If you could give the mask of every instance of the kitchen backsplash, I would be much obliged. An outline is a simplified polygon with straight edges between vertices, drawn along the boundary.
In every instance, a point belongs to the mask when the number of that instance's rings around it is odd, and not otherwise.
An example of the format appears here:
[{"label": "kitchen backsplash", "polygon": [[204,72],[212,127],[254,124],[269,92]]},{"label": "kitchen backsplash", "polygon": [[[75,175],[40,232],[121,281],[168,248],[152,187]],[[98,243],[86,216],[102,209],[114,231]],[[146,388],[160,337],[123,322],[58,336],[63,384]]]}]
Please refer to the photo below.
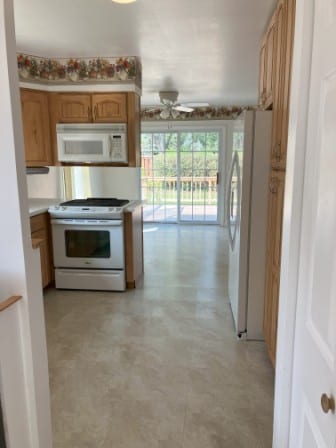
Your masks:
[{"label": "kitchen backsplash", "polygon": [[70,167],[65,169],[69,171],[64,175],[63,167],[51,167],[48,174],[27,175],[28,194],[29,198],[59,198],[61,199],[65,197],[65,187],[64,182],[67,182],[66,189],[68,195],[68,199],[90,197],[113,197],[136,200],[141,199],[141,179],[140,168],[104,167]]},{"label": "kitchen backsplash", "polygon": [[71,194],[72,198],[99,197],[112,197],[137,200],[141,198],[140,173],[140,168],[105,167],[72,167],[70,174],[67,178],[71,177],[72,181],[72,190]]},{"label": "kitchen backsplash", "polygon": [[35,174],[27,175],[27,179],[28,195],[29,198],[50,198],[54,199],[58,198],[62,199],[64,196],[63,190],[62,172],[62,168],[56,167],[50,167],[48,174]]}]

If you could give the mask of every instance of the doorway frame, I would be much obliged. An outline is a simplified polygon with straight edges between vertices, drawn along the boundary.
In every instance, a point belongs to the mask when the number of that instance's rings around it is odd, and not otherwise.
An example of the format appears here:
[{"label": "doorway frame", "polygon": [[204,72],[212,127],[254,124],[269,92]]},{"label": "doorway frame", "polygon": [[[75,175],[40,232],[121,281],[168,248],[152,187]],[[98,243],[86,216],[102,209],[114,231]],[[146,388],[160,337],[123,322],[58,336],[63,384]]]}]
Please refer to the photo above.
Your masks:
[{"label": "doorway frame", "polygon": [[[230,149],[232,146],[232,124],[233,120],[199,120],[165,121],[142,121],[141,126],[141,133],[180,132],[187,131],[193,132],[210,131],[219,132],[220,144],[218,159],[219,176],[218,191],[218,219],[216,224],[222,226],[226,226],[225,215],[225,206],[224,206],[226,194],[227,182],[231,161],[231,154]],[[193,222],[182,222],[179,224],[184,225],[193,224]],[[200,224],[198,222],[194,224]]]},{"label": "doorway frame", "polygon": [[0,53],[3,63],[0,69],[0,82],[2,89],[2,96],[0,104],[0,132],[3,143],[0,183],[0,204],[6,206],[6,219],[1,220],[0,228],[2,236],[0,261],[1,269],[1,301],[14,295],[20,296],[21,300],[1,312],[0,395],[7,447],[38,448],[52,448],[52,440],[48,363],[44,317],[39,248],[33,249],[31,238],[23,134],[16,52],[13,0],[0,0]]},{"label": "doorway frame", "polygon": [[295,430],[291,425],[291,414],[296,411],[292,407],[293,373],[295,356],[296,322],[300,312],[297,308],[298,275],[299,271],[302,215],[302,207],[305,177],[304,177],[306,158],[306,136],[309,101],[308,91],[311,80],[305,75],[311,71],[314,6],[316,0],[296,0],[295,27],[289,120],[288,137],[287,162],[284,203],[283,224],[282,253],[279,303],[277,361],[276,366],[273,439],[273,448],[290,447],[291,431]]}]

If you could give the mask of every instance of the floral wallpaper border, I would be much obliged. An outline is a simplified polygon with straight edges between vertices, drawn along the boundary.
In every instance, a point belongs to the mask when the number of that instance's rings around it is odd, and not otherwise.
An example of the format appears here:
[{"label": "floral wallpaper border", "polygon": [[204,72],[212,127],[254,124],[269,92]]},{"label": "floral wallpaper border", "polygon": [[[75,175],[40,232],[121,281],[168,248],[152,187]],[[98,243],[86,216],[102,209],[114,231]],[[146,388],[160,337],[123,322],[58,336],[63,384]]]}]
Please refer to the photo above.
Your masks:
[{"label": "floral wallpaper border", "polygon": [[222,106],[220,107],[215,107],[195,108],[193,112],[189,113],[180,112],[176,118],[170,117],[166,119],[161,118],[160,114],[163,109],[159,107],[157,108],[149,107],[144,108],[141,113],[141,119],[144,121],[172,121],[195,120],[227,120],[234,119],[244,110],[251,110],[255,108],[251,106],[232,106],[228,107]]},{"label": "floral wallpaper border", "polygon": [[37,82],[49,84],[78,83],[99,83],[114,82],[118,83],[129,82],[134,82],[140,89],[142,83],[141,68],[141,64],[139,59],[135,57],[109,57],[58,59],[53,59],[29,55],[21,53],[17,55],[17,60],[19,77],[21,81],[32,82]]}]

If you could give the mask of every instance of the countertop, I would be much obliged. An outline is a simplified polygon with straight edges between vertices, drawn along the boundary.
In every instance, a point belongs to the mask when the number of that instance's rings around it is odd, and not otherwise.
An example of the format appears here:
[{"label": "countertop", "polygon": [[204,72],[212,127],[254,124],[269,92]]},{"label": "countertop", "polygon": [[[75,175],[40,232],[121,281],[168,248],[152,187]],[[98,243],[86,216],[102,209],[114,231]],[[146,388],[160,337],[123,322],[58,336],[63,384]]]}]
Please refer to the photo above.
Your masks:
[{"label": "countertop", "polygon": [[49,207],[52,205],[56,205],[63,201],[61,199],[49,198],[30,198],[28,199],[29,209],[29,213],[30,217],[43,213],[47,212]]},{"label": "countertop", "polygon": [[131,200],[128,205],[124,208],[124,212],[132,212],[139,206],[144,205],[146,201],[140,200]]}]

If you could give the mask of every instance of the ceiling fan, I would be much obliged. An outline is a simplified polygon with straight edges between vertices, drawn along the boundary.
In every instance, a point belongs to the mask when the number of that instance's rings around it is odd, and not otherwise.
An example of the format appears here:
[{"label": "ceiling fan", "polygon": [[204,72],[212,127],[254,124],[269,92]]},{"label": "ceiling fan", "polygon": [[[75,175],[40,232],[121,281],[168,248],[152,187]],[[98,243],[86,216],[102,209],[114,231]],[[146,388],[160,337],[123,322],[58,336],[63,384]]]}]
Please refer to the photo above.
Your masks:
[{"label": "ceiling fan", "polygon": [[176,91],[161,91],[159,93],[160,101],[163,107],[160,113],[160,117],[163,119],[173,118],[174,119],[179,116],[180,112],[189,113],[193,112],[195,107],[207,107],[210,105],[207,103],[198,103],[194,102],[190,103],[183,103],[181,104],[177,102],[178,97],[179,93]]}]

